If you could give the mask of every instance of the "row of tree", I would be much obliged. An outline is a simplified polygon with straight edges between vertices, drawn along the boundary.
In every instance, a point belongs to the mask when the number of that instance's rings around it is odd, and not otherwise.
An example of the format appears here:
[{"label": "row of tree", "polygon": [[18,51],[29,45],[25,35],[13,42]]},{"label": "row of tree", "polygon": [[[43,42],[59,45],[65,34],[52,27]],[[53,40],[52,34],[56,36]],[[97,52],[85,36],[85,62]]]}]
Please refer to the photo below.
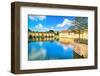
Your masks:
[{"label": "row of tree", "polygon": [[78,33],[79,35],[79,42],[80,40],[80,34],[84,32],[84,31],[88,29],[88,17],[76,17],[72,24],[73,25],[69,27],[69,30],[73,31],[74,33]]}]

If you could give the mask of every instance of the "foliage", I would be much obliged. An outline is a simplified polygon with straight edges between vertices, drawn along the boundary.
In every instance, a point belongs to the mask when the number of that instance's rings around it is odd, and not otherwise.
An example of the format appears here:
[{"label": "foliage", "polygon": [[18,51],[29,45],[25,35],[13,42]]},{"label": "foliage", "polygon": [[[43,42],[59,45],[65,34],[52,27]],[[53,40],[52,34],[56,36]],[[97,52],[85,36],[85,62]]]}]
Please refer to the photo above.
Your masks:
[{"label": "foliage", "polygon": [[54,32],[54,30],[49,30],[49,32]]}]

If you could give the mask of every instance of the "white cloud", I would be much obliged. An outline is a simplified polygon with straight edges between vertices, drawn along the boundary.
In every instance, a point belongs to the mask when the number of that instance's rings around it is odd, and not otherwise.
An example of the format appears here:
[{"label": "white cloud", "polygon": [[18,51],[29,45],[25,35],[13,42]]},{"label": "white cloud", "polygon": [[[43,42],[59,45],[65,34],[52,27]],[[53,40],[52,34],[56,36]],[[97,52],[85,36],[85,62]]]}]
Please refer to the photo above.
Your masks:
[{"label": "white cloud", "polygon": [[64,19],[64,21],[60,24],[57,25],[57,27],[63,27],[67,25],[71,26],[73,21],[72,21],[68,19]]},{"label": "white cloud", "polygon": [[29,16],[30,19],[34,21],[34,20],[38,20],[42,21],[42,20],[46,19],[46,16]]},{"label": "white cloud", "polygon": [[40,20],[42,20],[46,19],[46,16],[38,16],[36,17]]},{"label": "white cloud", "polygon": [[29,16],[30,19],[34,21],[35,20],[35,16]]},{"label": "white cloud", "polygon": [[38,29],[44,28],[43,27],[43,25],[41,24],[39,24],[34,27]]},{"label": "white cloud", "polygon": [[54,27],[50,27],[51,30],[54,30]]},{"label": "white cloud", "polygon": [[43,28],[43,30],[48,31],[49,31],[49,28]]},{"label": "white cloud", "polygon": [[43,32],[48,31],[49,31],[49,28],[43,27],[43,25],[41,24],[39,24],[35,26],[35,30]]}]

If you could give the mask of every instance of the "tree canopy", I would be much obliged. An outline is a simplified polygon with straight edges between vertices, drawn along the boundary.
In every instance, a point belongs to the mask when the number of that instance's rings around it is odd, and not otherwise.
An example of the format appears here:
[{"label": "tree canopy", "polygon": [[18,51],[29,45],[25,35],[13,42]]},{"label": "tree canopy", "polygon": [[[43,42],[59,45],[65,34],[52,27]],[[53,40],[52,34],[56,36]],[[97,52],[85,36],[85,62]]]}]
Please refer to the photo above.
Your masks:
[{"label": "tree canopy", "polygon": [[76,30],[74,29],[81,30],[89,28],[88,27],[88,18],[86,17],[76,17],[74,21],[73,22],[73,26],[71,26],[70,25],[69,30]]}]

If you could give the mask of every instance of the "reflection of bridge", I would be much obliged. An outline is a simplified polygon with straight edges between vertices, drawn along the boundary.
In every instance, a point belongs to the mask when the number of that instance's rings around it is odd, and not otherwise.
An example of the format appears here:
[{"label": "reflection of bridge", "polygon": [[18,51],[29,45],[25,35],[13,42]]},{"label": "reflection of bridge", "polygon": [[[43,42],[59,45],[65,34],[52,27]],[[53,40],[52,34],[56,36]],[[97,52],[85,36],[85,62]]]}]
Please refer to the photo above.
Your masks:
[{"label": "reflection of bridge", "polygon": [[33,41],[48,41],[57,40],[54,38],[34,38],[29,40]]}]

